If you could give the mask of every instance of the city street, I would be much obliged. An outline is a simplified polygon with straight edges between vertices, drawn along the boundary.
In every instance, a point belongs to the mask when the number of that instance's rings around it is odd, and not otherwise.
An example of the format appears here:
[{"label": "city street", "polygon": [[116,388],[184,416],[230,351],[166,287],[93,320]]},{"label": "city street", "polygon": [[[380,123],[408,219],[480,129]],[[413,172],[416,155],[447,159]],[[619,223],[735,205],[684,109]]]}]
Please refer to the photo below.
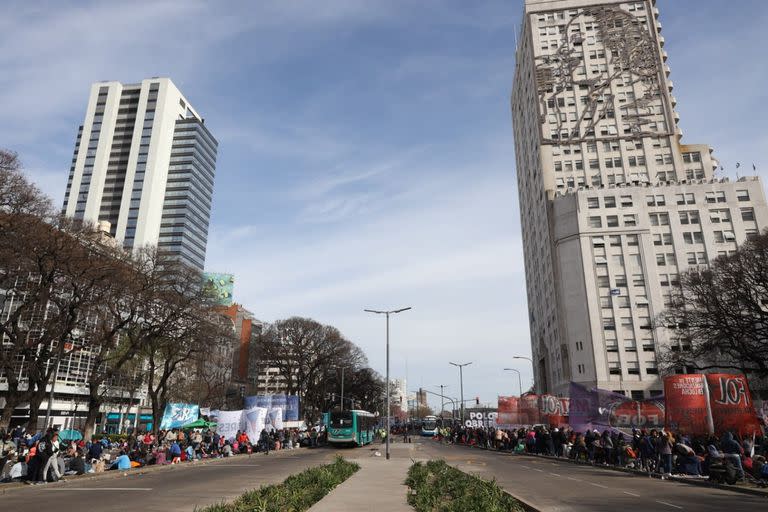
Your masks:
[{"label": "city street", "polygon": [[653,511],[670,511],[683,510],[720,512],[726,510],[730,512],[763,510],[768,504],[768,499],[754,496],[680,483],[668,482],[626,474],[621,472],[526,456],[516,456],[461,446],[448,446],[425,440],[417,452],[419,458],[441,458],[463,471],[470,472],[487,479],[495,478],[504,489],[542,511],[614,511],[618,510]]},{"label": "city street", "polygon": [[196,464],[186,463],[176,466],[122,476],[122,472],[103,477],[82,479],[72,478],[67,482],[6,490],[0,485],[0,510],[19,512],[49,510],[72,511],[87,511],[102,508],[112,511],[133,511],[140,510],[148,512],[192,511],[197,508],[233,499],[244,492],[268,484],[280,482],[290,475],[332,459],[336,452],[332,450],[320,449],[316,450],[300,449],[264,455],[241,456]]}]

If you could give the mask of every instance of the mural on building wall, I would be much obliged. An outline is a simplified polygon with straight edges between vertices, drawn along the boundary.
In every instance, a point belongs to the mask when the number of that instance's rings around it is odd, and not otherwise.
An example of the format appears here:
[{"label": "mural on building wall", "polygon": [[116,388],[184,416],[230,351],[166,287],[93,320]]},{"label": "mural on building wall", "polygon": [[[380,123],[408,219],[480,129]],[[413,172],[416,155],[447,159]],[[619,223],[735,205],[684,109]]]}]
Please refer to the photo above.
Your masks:
[{"label": "mural on building wall", "polygon": [[210,291],[217,305],[224,306],[231,306],[233,302],[234,277],[232,274],[216,273],[204,273],[203,275],[204,287]]},{"label": "mural on building wall", "polygon": [[[651,31],[655,24],[653,13],[643,11],[646,20],[643,24],[635,15],[617,6],[597,6],[578,9],[578,14],[569,18],[549,20],[535,24],[542,46],[547,43],[549,54],[536,58],[535,74],[540,105],[542,132],[544,143],[567,144],[588,137],[610,138],[621,136],[656,136],[668,134],[672,127],[667,126],[665,102],[660,87],[660,75],[662,67],[657,44]],[[603,120],[616,118],[616,108],[621,110],[621,124],[609,123],[598,124]],[[578,116],[574,117],[567,108],[578,103]]]}]

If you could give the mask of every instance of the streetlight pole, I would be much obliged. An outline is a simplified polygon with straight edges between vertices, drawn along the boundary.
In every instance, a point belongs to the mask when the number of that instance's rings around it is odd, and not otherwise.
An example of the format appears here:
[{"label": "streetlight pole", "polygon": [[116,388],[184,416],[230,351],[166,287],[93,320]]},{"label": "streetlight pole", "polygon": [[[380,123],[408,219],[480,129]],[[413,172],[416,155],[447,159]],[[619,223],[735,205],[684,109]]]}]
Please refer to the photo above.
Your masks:
[{"label": "streetlight pole", "polygon": [[521,373],[519,370],[512,368],[504,368],[505,371],[513,371],[517,373],[519,381],[519,387],[520,391],[519,392],[519,396],[522,396],[522,386]]},{"label": "streetlight pole", "polygon": [[460,364],[449,362],[449,364],[453,365],[459,368],[460,374],[460,386],[461,406],[460,413],[462,425],[464,424],[464,406],[463,383],[463,367],[472,364],[472,362],[464,363]]},{"label": "streetlight pole", "polygon": [[446,386],[441,384],[437,386],[440,387],[441,391],[440,395],[441,399],[441,404],[440,417],[441,421],[443,420],[444,402],[445,404],[444,393],[444,389]]},{"label": "streetlight pole", "polygon": [[[523,359],[528,361],[531,363],[532,371],[534,374],[534,378],[535,376],[535,371],[534,364],[533,360],[529,357],[516,355],[517,356],[513,356],[513,359]],[[534,380],[534,387],[535,385],[535,378]],[[521,391],[521,395],[522,397],[522,393]]]},{"label": "streetlight pole", "polygon": [[394,314],[403,312],[412,309],[411,307],[401,308],[401,309],[386,311],[366,309],[363,311],[371,313],[386,315],[386,410],[387,414],[386,423],[386,459],[390,460],[390,442],[391,412],[390,387],[390,377],[389,373],[390,363],[389,323],[390,314]]},{"label": "streetlight pole", "polygon": [[[52,412],[52,405],[54,397],[54,390],[56,382],[58,379],[59,369],[59,365],[60,361],[58,358],[54,364],[56,365],[53,377],[51,384],[51,388],[49,393],[48,400],[46,415],[45,420],[45,428],[48,428],[48,424],[50,420]],[[36,424],[33,428],[37,428]]]},{"label": "streetlight pole", "polygon": [[[341,373],[341,395],[340,399],[341,405],[341,409],[343,412],[344,406],[344,383],[345,369],[349,366],[340,366],[342,372]],[[352,409],[354,409],[354,406],[352,406]]]}]

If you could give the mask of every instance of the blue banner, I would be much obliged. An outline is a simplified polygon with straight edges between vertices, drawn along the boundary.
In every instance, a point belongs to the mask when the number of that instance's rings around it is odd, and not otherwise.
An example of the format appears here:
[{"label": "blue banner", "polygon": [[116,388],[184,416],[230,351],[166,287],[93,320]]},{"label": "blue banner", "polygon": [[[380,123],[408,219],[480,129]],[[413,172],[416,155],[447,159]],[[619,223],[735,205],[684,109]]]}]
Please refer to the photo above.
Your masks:
[{"label": "blue banner", "polygon": [[244,409],[250,409],[256,407],[271,409],[279,408],[283,410],[283,421],[299,421],[299,400],[298,396],[281,394],[269,395],[246,396],[244,402]]},{"label": "blue banner", "polygon": [[166,404],[166,406],[160,426],[160,429],[168,429],[179,428],[198,419],[199,415],[199,406],[194,404],[172,403]]},{"label": "blue banner", "polygon": [[299,421],[299,397],[295,395],[287,395],[286,398],[286,407],[284,410],[284,421]]}]

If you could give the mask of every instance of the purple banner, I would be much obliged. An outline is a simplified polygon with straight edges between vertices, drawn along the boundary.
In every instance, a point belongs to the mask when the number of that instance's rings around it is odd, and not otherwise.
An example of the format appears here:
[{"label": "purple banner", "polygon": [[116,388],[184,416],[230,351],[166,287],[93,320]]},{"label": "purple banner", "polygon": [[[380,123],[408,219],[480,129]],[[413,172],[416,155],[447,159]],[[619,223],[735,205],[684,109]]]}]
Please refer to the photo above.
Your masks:
[{"label": "purple banner", "polygon": [[571,382],[570,389],[570,401],[569,422],[573,429],[579,432],[590,430],[621,432],[627,433],[633,428],[662,428],[664,424],[664,396],[637,401],[620,394],[596,388],[589,389],[579,384]]}]

